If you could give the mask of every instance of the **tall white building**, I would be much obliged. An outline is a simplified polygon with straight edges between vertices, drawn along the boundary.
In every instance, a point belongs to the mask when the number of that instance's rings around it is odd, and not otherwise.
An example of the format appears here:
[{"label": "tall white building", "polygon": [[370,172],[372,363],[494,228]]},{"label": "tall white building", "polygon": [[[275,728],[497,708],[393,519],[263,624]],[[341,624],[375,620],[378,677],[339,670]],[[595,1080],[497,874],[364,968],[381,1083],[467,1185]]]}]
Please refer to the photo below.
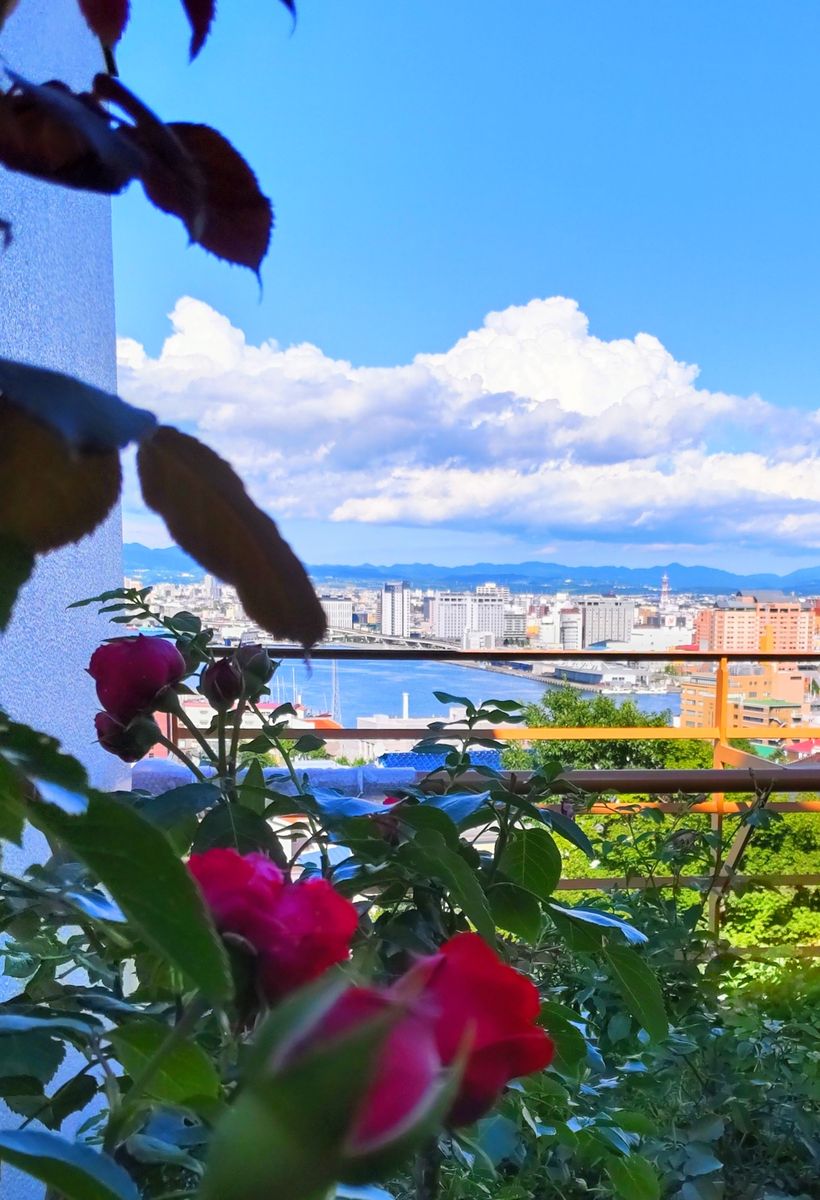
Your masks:
[{"label": "tall white building", "polygon": [[474,632],[485,633],[492,633],[499,642],[504,638],[504,611],[507,601],[506,597],[500,589],[491,590],[477,590],[475,594],[470,594],[469,599],[467,617],[467,629]]},{"label": "tall white building", "polygon": [[410,632],[410,594],[409,585],[402,581],[393,581],[383,583],[381,595],[381,618],[380,622],[381,632],[387,636],[407,638]]},{"label": "tall white building", "polygon": [[337,629],[353,629],[353,600],[349,597],[322,595],[319,599],[326,616],[329,628]]},{"label": "tall white building", "polygon": [[560,613],[559,639],[561,648],[567,650],[578,650],[582,648],[583,630],[583,616],[579,609],[573,607],[564,609]]},{"label": "tall white building", "polygon": [[523,609],[506,607],[504,611],[504,637],[510,639],[521,640],[527,637],[527,612]]},{"label": "tall white building", "polygon": [[583,647],[610,641],[629,642],[634,622],[635,601],[612,596],[591,596],[581,598],[578,603],[583,617]]},{"label": "tall white building", "polygon": [[467,627],[469,594],[465,592],[439,591],[433,597],[431,607],[431,628],[433,636],[445,640],[460,641]]}]

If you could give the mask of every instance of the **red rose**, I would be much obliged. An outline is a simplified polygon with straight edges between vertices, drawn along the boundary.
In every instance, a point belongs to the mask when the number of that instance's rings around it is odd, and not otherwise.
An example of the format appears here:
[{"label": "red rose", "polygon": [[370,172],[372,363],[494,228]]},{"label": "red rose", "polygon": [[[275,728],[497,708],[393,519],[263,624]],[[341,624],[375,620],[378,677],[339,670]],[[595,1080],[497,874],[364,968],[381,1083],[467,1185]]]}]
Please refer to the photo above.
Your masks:
[{"label": "red rose", "polygon": [[357,909],[324,879],[313,879],[294,883],[288,880],[280,869],[262,854],[254,853],[243,856],[233,849],[216,848],[190,858],[189,869],[198,883],[221,932],[236,934],[249,943],[256,953],[259,983],[269,1000],[274,1001],[315,978],[329,967],[346,959],[358,921]]},{"label": "red rose", "polygon": [[228,709],[239,699],[243,689],[242,674],[232,658],[223,658],[210,663],[202,672],[200,679],[200,690],[212,707],[218,710]]},{"label": "red rose", "polygon": [[535,985],[526,977],[503,962],[478,934],[462,933],[445,943],[437,954],[420,959],[395,986],[395,991],[427,1007],[435,1030],[437,1047],[444,1065],[453,1062],[466,1048],[467,1058],[459,1090],[447,1120],[452,1125],[471,1123],[490,1109],[509,1080],[546,1068],[552,1059],[555,1047],[546,1032],[536,1024],[541,1002]]},{"label": "red rose", "polygon": [[95,682],[98,697],[103,708],[123,723],[128,724],[136,715],[154,711],[167,691],[182,680],[186,672],[184,659],[174,644],[164,638],[140,635],[133,638],[116,639],[99,647],[92,655],[88,670]]},{"label": "red rose", "polygon": [[[437,1049],[434,1029],[423,1013],[415,1011],[411,1002],[410,1008],[402,1013],[390,1030],[380,1050],[371,1082],[357,1111],[353,1115],[346,1143],[350,1154],[363,1154],[403,1133],[437,1098],[443,1075],[441,1060]],[[398,1002],[388,993],[362,987],[349,987],[296,1048],[296,1055],[308,1045],[312,1050],[325,1039],[350,1031],[360,1024],[372,1020]]]},{"label": "red rose", "polygon": [[99,743],[107,751],[130,763],[135,762],[142,758],[161,736],[160,730],[153,718],[146,716],[138,716],[126,726],[108,713],[100,712],[95,715],[94,721]]}]

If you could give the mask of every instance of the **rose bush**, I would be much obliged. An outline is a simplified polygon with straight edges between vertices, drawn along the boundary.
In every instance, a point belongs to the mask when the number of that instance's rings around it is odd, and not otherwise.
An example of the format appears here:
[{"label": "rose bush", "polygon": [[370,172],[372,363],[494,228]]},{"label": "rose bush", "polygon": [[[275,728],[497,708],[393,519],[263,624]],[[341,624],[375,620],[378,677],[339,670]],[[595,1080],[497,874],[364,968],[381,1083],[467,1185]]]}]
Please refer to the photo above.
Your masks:
[{"label": "rose bush", "polygon": [[[40,798],[30,815],[86,863],[60,859],[0,895],[11,936],[6,961],[37,964],[8,1013],[16,1022],[33,1017],[32,1037],[52,996],[56,1015],[88,1057],[82,1087],[45,1094],[48,1072],[31,1098],[14,1099],[15,1081],[2,1075],[3,1014],[0,1010],[0,1092],[24,1114],[39,1110],[56,1123],[106,1090],[82,1147],[106,1173],[116,1159],[143,1200],[188,1196],[195,1200],[328,1200],[336,1180],[355,1185],[400,1176],[409,1155],[418,1157],[418,1200],[436,1196],[439,1168],[465,1154],[481,1125],[516,1094],[507,1085],[552,1071],[556,1044],[565,1070],[568,1020],[521,970],[538,950],[545,932],[589,945],[655,1039],[666,1029],[649,970],[631,945],[641,936],[614,918],[604,929],[588,914],[555,903],[561,859],[552,834],[583,839],[571,820],[537,806],[549,795],[551,776],[533,774],[529,794],[511,793],[502,774],[488,772],[488,791],[463,790],[460,780],[495,702],[471,707],[457,749],[445,761],[446,791],[415,788],[373,802],[316,789],[296,763],[290,705],[270,713],[258,707],[275,665],[260,646],[215,653],[208,632],[190,612],[167,617],[152,609],[147,590],[119,589],[99,601],[163,634],[116,639],[95,651],[90,668],[107,709],[95,718],[99,742],[128,762],[146,752],[157,737],[190,768],[192,781],[161,796],[119,794],[110,800],[88,789],[82,771],[52,749],[50,765],[35,761],[43,746],[11,731],[4,762],[36,779]],[[150,714],[156,705],[175,711],[196,749],[194,758],[165,739]],[[210,723],[196,726],[184,706],[195,676],[213,711]],[[282,770],[239,769],[245,746],[283,762]],[[67,1200],[84,1200],[83,1193],[60,1181]],[[250,708],[257,725],[245,732],[241,717]],[[101,1035],[97,1006],[112,1026]],[[111,1086],[112,1065],[126,1082]],[[135,1200],[125,1187],[114,1200]]]}]

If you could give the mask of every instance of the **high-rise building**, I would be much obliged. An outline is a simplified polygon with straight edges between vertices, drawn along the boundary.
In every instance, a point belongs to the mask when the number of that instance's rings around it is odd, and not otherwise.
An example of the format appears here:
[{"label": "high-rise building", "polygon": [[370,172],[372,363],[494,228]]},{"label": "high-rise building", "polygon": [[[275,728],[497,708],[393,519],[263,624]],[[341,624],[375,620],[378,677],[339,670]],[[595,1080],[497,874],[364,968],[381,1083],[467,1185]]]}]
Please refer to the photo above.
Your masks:
[{"label": "high-rise building", "polygon": [[319,599],[326,616],[329,627],[333,629],[353,629],[353,599],[348,597],[320,595]]},{"label": "high-rise building", "polygon": [[[806,722],[810,714],[807,700],[805,676],[793,668],[780,668],[774,663],[753,664],[733,663],[729,667],[729,682],[727,698],[727,715],[730,725],[766,725],[789,726]],[[686,728],[713,727],[719,722],[716,707],[716,673],[712,670],[690,674],[685,677],[681,690],[680,726]]]},{"label": "high-rise building", "polygon": [[759,591],[753,594],[738,593],[731,597],[719,597],[714,607],[703,609],[696,618],[694,643],[702,650],[752,652],[761,650],[761,641],[765,635],[770,651],[811,651],[813,642],[813,617],[810,605],[776,591]]},{"label": "high-rise building", "polygon": [[503,630],[505,639],[522,640],[527,637],[527,614],[524,609],[507,607],[504,611],[503,618]]},{"label": "high-rise building", "polygon": [[431,628],[433,636],[445,640],[460,641],[467,627],[469,594],[465,592],[440,591],[435,594],[431,607]]},{"label": "high-rise building", "polygon": [[383,583],[381,594],[381,611],[380,624],[381,632],[386,636],[408,638],[410,631],[410,595],[409,584],[403,581],[393,581]]},{"label": "high-rise building", "polygon": [[504,638],[504,611],[507,599],[495,589],[494,590],[478,592],[469,595],[466,628],[471,631],[481,633],[492,633],[499,642]]},{"label": "high-rise building", "polygon": [[579,605],[583,621],[582,646],[586,647],[609,641],[628,642],[633,628],[635,607],[634,601],[613,596],[590,596],[579,599]]},{"label": "high-rise building", "polygon": [[582,648],[583,634],[583,615],[578,607],[569,607],[561,610],[559,614],[559,639],[561,649],[570,650],[577,650]]}]

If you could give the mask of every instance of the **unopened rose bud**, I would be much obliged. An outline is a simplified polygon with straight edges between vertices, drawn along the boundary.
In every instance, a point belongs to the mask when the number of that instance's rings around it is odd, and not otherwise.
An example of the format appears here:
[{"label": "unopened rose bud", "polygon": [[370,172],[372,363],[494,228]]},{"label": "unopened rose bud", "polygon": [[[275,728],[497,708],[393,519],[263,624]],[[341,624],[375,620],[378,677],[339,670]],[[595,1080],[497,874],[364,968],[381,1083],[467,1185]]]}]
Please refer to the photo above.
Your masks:
[{"label": "unopened rose bud", "polygon": [[99,743],[105,750],[130,763],[135,762],[142,758],[160,738],[161,732],[156,722],[151,717],[142,715],[136,717],[126,726],[109,713],[100,712],[95,715],[95,725]]},{"label": "unopened rose bud", "polygon": [[154,712],[169,692],[182,680],[186,672],[185,662],[174,643],[162,637],[141,635],[131,638],[116,639],[99,647],[92,656],[88,670],[95,682],[97,694],[102,707],[125,725],[139,714]]},{"label": "unopened rose bud", "polygon": [[219,711],[226,711],[239,699],[243,689],[243,680],[241,672],[232,658],[221,658],[209,664],[203,671],[200,678],[200,690],[212,707]]},{"label": "unopened rose bud", "polygon": [[249,699],[257,700],[274,673],[276,664],[271,658],[267,650],[259,644],[239,646],[232,657],[243,677],[245,688],[245,692]]}]

